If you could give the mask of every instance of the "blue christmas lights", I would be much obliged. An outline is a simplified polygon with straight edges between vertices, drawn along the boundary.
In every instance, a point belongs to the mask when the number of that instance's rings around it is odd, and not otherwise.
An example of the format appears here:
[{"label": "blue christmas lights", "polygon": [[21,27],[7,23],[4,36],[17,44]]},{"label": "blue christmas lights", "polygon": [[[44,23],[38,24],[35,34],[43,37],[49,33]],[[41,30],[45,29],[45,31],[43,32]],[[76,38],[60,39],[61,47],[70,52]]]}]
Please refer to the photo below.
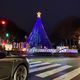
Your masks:
[{"label": "blue christmas lights", "polygon": [[42,48],[46,47],[47,48],[51,48],[52,46],[51,47],[51,42],[49,40],[45,31],[41,20],[40,16],[40,14],[38,18],[37,16],[37,20],[35,25],[33,29],[26,42],[27,43],[28,43],[31,48],[34,47],[38,48]]}]

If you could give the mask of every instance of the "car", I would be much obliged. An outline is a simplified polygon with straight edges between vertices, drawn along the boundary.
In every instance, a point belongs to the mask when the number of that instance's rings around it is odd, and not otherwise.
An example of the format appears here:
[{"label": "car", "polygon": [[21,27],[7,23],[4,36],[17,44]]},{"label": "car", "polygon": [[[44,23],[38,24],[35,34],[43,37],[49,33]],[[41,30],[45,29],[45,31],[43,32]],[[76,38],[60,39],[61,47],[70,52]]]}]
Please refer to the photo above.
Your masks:
[{"label": "car", "polygon": [[0,50],[0,80],[27,80],[28,79],[29,69],[29,62],[26,56],[15,55],[10,52],[1,52]]}]

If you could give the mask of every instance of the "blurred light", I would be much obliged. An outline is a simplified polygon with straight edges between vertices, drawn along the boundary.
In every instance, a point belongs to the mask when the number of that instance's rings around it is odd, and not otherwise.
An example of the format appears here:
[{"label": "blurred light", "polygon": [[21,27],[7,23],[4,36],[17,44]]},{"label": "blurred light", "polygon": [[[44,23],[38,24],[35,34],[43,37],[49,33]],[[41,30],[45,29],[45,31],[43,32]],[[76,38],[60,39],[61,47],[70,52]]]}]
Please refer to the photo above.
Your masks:
[{"label": "blurred light", "polygon": [[1,22],[4,26],[6,23],[6,21],[2,20]]},{"label": "blurred light", "polygon": [[5,45],[7,43],[3,42],[2,45]]},{"label": "blurred light", "polygon": [[12,44],[5,44],[5,50],[10,51],[12,50]]},{"label": "blurred light", "polygon": [[9,37],[9,33],[6,33],[5,36],[8,37]]},{"label": "blurred light", "polygon": [[22,51],[26,51],[26,48],[23,48]]},{"label": "blurred light", "polygon": [[38,18],[42,17],[41,16],[41,12],[38,12],[37,15]]}]

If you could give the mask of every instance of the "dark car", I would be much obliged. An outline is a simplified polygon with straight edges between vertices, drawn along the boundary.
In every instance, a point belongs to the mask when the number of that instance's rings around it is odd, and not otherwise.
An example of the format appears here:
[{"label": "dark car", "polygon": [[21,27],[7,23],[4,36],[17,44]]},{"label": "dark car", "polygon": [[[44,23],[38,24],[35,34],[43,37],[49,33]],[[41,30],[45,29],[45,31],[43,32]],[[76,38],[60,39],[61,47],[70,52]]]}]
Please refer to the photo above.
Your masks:
[{"label": "dark car", "polygon": [[28,64],[28,60],[25,56],[23,57],[24,56],[14,55],[9,52],[9,53],[4,52],[0,52],[0,80],[27,80],[28,78],[29,69],[28,71],[29,66]]}]

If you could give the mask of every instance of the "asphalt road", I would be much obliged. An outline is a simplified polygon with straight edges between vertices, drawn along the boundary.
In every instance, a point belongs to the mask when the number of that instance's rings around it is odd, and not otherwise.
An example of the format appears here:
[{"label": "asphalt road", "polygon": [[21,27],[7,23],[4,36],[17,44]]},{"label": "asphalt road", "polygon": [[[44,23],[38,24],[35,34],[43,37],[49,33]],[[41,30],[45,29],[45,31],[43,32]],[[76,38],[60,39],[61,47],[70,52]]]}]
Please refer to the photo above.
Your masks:
[{"label": "asphalt road", "polygon": [[42,57],[44,58],[39,57],[35,58],[37,57],[33,58],[29,58],[29,63],[30,67],[29,71],[30,69],[29,74],[29,80],[80,80],[80,57],[69,58],[67,57]]}]

